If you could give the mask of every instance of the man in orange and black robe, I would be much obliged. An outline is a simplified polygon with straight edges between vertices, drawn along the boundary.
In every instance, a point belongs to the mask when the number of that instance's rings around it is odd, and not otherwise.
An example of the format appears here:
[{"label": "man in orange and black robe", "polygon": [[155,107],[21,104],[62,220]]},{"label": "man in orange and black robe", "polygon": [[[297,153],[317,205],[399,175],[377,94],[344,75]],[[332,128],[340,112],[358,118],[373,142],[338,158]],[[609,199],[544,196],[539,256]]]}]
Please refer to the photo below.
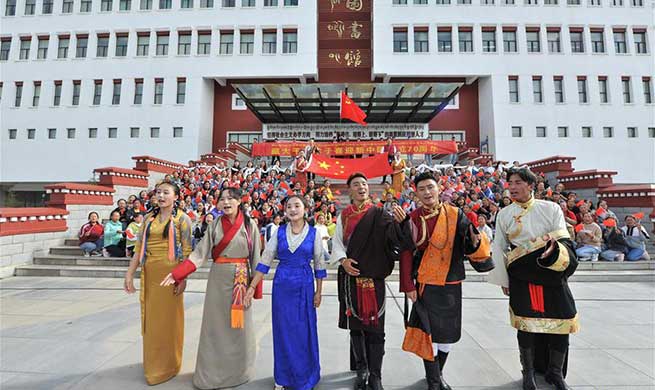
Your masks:
[{"label": "man in orange and black robe", "polygon": [[403,349],[413,352],[423,358],[429,390],[446,390],[450,388],[443,378],[442,371],[452,345],[461,338],[462,298],[461,282],[465,279],[465,260],[468,260],[476,271],[483,272],[491,270],[494,266],[490,256],[490,244],[486,235],[481,235],[460,208],[439,201],[439,182],[431,173],[423,173],[416,177],[417,194],[423,206],[415,210],[409,215],[403,214],[401,207],[394,210],[396,220],[410,225],[415,246],[415,251],[402,251],[400,262],[400,291],[405,292],[410,299],[415,302],[403,345]]}]

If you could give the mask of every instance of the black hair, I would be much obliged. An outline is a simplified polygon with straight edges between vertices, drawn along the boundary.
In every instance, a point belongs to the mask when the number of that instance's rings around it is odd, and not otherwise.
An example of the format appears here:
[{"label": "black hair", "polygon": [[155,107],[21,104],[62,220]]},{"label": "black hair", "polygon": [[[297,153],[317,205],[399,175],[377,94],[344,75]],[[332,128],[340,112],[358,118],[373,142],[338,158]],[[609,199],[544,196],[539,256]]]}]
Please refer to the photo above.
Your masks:
[{"label": "black hair", "polygon": [[[174,189],[174,193],[178,196],[178,200],[174,202],[173,207],[172,213],[172,217],[175,218],[177,214],[179,199],[180,194],[180,190],[179,186],[174,183],[167,181],[162,181],[155,186],[155,191],[159,187],[163,185],[168,185]],[[170,222],[170,218],[164,227],[163,233],[163,237],[168,239],[168,233]],[[154,208],[152,217],[155,218],[161,211],[159,206]]]},{"label": "black hair", "polygon": [[95,211],[91,211],[88,215],[87,219],[90,219],[91,215],[94,214],[99,218],[99,214]]},{"label": "black hair", "polygon": [[439,180],[430,172],[424,172],[422,173],[421,173],[415,177],[414,182],[415,186],[419,186],[417,185],[422,181],[428,180],[432,180],[436,182],[435,183],[439,184]]},{"label": "black hair", "polygon": [[518,175],[522,181],[526,182],[530,185],[536,186],[537,178],[535,174],[527,168],[523,167],[524,168],[511,168],[507,171],[507,175],[508,181],[512,175]]},{"label": "black hair", "polygon": [[348,177],[347,182],[347,186],[349,187],[352,181],[357,178],[362,178],[366,181],[368,180],[366,176],[363,173],[359,172],[355,172]]},{"label": "black hair", "polygon": [[250,222],[250,218],[246,212],[245,212],[242,200],[243,193],[240,188],[235,188],[231,187],[229,188],[223,188],[218,195],[219,200],[224,192],[228,192],[230,197],[239,201],[239,207],[238,205],[239,211],[243,214],[244,222],[244,226],[249,229]]}]

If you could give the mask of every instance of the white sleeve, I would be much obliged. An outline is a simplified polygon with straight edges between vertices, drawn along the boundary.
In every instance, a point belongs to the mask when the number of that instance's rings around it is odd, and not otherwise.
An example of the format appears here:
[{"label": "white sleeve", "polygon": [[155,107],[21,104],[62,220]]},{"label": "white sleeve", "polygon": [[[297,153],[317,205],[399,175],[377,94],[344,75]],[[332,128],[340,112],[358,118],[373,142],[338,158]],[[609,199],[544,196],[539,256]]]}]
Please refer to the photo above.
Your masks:
[{"label": "white sleeve", "polygon": [[277,234],[271,234],[271,236],[267,242],[264,250],[261,256],[259,263],[269,267],[274,259],[277,257],[277,253],[278,243]]},{"label": "white sleeve", "polygon": [[347,258],[345,245],[344,245],[342,237],[343,237],[343,228],[340,214],[337,218],[336,228],[334,235],[332,239],[332,252],[330,260],[330,264],[333,265],[338,264],[341,259]]},{"label": "white sleeve", "polygon": [[508,288],[509,286],[509,279],[506,266],[506,252],[509,246],[509,242],[508,242],[500,216],[497,216],[497,225],[495,236],[492,245],[492,257],[495,267],[489,272],[487,280],[489,283]]},{"label": "white sleeve", "polygon": [[324,256],[324,249],[322,236],[318,230],[316,230],[315,238],[314,243],[313,258],[314,270],[317,271],[326,269],[326,264]]}]

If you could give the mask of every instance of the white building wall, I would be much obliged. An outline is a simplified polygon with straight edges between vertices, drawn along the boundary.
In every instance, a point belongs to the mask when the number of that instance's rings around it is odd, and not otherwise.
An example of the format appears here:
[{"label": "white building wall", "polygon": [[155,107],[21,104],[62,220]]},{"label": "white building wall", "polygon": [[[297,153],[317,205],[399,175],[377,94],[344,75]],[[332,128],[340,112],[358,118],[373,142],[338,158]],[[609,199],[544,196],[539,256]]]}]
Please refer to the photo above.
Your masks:
[{"label": "white building wall", "polygon": [[[655,79],[653,12],[653,1],[645,0],[645,7],[633,7],[630,0],[625,0],[622,7],[610,6],[612,0],[602,0],[602,7],[587,6],[584,0],[582,6],[569,6],[562,0],[555,6],[543,5],[543,0],[536,6],[524,5],[522,0],[516,0],[516,5],[504,5],[504,1],[496,0],[496,5],[482,5],[476,0],[470,5],[458,5],[456,0],[451,0],[451,5],[438,5],[431,1],[426,5],[414,5],[411,0],[405,5],[393,5],[391,1],[374,2],[374,75],[396,77],[455,76],[479,76],[480,123],[481,141],[489,134],[490,149],[498,159],[528,161],[559,154],[576,156],[575,169],[606,169],[619,171],[614,182],[655,182],[655,138],[649,137],[649,128],[655,127],[655,105],[645,103],[641,81],[645,75]],[[430,26],[429,53],[413,53],[413,26]],[[437,30],[438,26],[452,26],[453,53],[437,52]],[[473,53],[459,53],[457,26],[473,26]],[[517,26],[518,53],[503,53],[502,26]],[[393,53],[393,27],[408,27],[409,53]],[[482,53],[481,30],[482,26],[496,25],[496,53]],[[546,38],[546,27],[561,26],[562,53],[550,55]],[[584,28],[585,54],[571,54],[569,30],[571,26]],[[525,26],[540,26],[541,53],[528,53]],[[606,54],[593,54],[589,27],[604,27]],[[647,28],[648,55],[635,54],[632,27]],[[628,54],[615,54],[612,27],[626,27]],[[601,105],[598,90],[598,76],[608,76],[611,103]],[[519,76],[520,103],[509,103],[508,75]],[[563,104],[555,104],[553,80],[554,75],[563,76],[566,98]],[[532,75],[542,75],[544,103],[533,104]],[[577,76],[587,76],[589,104],[578,104]],[[624,105],[621,86],[621,76],[631,76],[633,103]],[[548,138],[536,138],[536,126],[547,126]],[[569,138],[557,138],[557,126],[568,126]],[[592,127],[593,137],[582,139],[581,129],[584,125]],[[513,138],[511,132],[512,126],[522,126],[523,137]],[[603,127],[614,127],[614,138],[603,138]],[[627,127],[638,127],[638,138],[627,138]]]}]

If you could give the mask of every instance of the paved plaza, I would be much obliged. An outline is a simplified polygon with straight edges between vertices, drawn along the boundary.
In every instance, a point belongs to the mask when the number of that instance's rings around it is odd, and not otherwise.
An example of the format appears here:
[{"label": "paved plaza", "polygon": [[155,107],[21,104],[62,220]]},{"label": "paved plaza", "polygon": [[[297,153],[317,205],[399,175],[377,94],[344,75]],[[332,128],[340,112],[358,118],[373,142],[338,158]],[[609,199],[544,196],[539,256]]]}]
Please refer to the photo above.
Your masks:
[{"label": "paved plaza", "polygon": [[[143,377],[138,295],[128,296],[122,292],[122,279],[15,277],[0,281],[1,310],[0,385],[1,390],[119,389],[124,390],[153,388],[146,385]],[[571,283],[582,321],[582,331],[571,337],[571,345],[568,382],[575,389],[655,389],[655,283]],[[449,357],[445,376],[454,389],[519,389],[520,369],[515,332],[508,324],[507,301],[496,287],[483,283],[468,282],[464,286],[463,336]],[[327,281],[323,303],[318,312],[322,376],[318,389],[350,389],[353,376],[348,370],[348,334],[336,327],[337,310],[336,283]],[[421,360],[400,349],[403,336],[402,297],[395,282],[388,285],[387,320],[387,348],[383,371],[383,381],[386,389],[425,389]],[[157,389],[193,389],[191,381],[195,365],[206,281],[191,279],[185,296],[186,320],[184,359],[181,373],[169,382],[153,387]],[[258,341],[257,369],[254,380],[238,389],[273,389],[273,355],[271,335],[270,282],[266,282],[266,296],[254,306]],[[552,388],[538,378],[541,389]]]}]

